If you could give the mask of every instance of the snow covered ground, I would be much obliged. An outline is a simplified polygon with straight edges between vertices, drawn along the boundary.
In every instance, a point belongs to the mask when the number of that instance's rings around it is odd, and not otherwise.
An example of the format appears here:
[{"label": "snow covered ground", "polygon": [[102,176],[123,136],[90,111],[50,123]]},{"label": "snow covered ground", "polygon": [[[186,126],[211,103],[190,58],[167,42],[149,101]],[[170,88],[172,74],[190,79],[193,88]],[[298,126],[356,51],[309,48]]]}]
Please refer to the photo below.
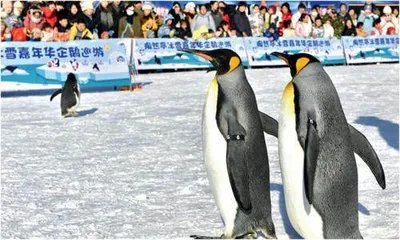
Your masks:
[{"label": "snow covered ground", "polygon": [[[217,208],[212,197],[203,162],[201,136],[201,114],[207,88],[214,74],[201,71],[141,75],[139,80],[148,83],[141,92],[94,92],[81,94],[80,117],[63,119],[60,114],[59,97],[49,103],[50,90],[32,91],[30,95],[18,93],[4,95],[1,99],[1,224],[1,238],[153,238],[188,238],[190,234],[221,235],[223,228]],[[398,145],[399,111],[399,64],[382,64],[376,65],[326,67],[339,93],[348,121],[365,134],[377,151],[386,173],[387,189],[382,191],[367,167],[357,156],[359,170],[359,208],[360,230],[365,238],[399,238],[399,149]],[[257,97],[259,109],[277,118],[283,88],[290,79],[289,68],[247,69],[247,75]],[[289,238],[298,237],[291,227],[285,211],[277,148],[277,140],[266,135],[271,169],[271,189],[273,217],[278,238]],[[2,83],[1,88],[7,90],[7,84]]]}]

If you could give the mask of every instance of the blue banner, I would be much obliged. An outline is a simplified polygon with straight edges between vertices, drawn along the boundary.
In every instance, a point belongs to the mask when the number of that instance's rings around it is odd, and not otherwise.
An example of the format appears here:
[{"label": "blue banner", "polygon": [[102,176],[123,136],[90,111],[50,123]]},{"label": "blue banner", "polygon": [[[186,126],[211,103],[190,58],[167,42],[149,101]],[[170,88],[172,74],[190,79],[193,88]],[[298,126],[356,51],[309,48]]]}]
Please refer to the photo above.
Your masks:
[{"label": "blue banner", "polygon": [[358,63],[385,62],[395,62],[399,61],[399,51],[398,53],[399,37],[394,35],[392,36],[358,37],[343,37],[342,39],[345,52],[346,60],[347,64]]},{"label": "blue banner", "polygon": [[178,39],[160,38],[162,39],[135,39],[135,49],[133,53],[136,64],[136,68],[139,70],[164,69],[177,69],[200,68],[206,68],[211,67],[211,63],[209,61],[195,55],[179,51],[177,51],[181,48],[200,49],[209,50],[223,48],[228,48],[234,50],[241,58],[244,65],[248,65],[246,50],[244,44],[243,38],[214,38],[212,39],[195,41],[191,39],[186,40]]},{"label": "blue banner", "polygon": [[126,56],[126,45],[132,41],[121,39],[120,41],[110,40],[77,41],[65,42],[3,42],[0,49],[1,55],[1,75],[2,81],[14,81],[31,83],[54,84],[63,84],[69,73],[74,73],[83,88],[88,87],[123,86],[130,86],[130,77],[128,67],[129,60]]},{"label": "blue banner", "polygon": [[248,56],[250,66],[263,66],[286,65],[284,61],[270,54],[273,52],[283,52],[288,54],[305,53],[311,54],[318,58],[322,64],[343,64],[345,61],[343,54],[343,48],[340,40],[334,38],[332,39],[327,38],[307,39],[298,37],[290,38],[281,38],[277,41],[269,41],[268,38],[262,37],[256,38],[245,38],[245,44]]}]

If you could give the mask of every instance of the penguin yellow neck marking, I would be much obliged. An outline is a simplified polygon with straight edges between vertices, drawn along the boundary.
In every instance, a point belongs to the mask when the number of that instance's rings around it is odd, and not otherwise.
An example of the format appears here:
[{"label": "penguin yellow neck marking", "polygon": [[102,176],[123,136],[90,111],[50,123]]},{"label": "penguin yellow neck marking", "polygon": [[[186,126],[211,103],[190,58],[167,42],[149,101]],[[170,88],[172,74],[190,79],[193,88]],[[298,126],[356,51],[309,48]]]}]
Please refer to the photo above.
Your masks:
[{"label": "penguin yellow neck marking", "polygon": [[207,99],[210,99],[215,106],[216,106],[218,98],[218,87],[217,76],[215,76],[208,89],[207,95]]},{"label": "penguin yellow neck marking", "polygon": [[296,74],[297,74],[311,61],[307,58],[303,57],[299,59],[296,62]]},{"label": "penguin yellow neck marking", "polygon": [[292,81],[290,81],[287,85],[284,91],[282,99],[282,103],[285,110],[288,114],[294,115],[295,114],[294,95],[294,86]]},{"label": "penguin yellow neck marking", "polygon": [[231,58],[229,62],[230,70],[229,69],[228,73],[236,69],[240,64],[240,59],[237,57],[235,56]]}]

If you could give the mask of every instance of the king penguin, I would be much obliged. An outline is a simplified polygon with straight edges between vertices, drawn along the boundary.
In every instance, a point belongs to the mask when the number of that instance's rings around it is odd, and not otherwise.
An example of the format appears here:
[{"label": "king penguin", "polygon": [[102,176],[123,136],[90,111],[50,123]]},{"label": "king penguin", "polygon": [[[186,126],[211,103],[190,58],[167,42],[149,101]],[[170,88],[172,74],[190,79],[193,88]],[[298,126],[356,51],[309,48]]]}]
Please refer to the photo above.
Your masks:
[{"label": "king penguin", "polygon": [[[206,51],[184,49],[183,51],[191,53],[210,61],[216,70],[216,75],[209,87],[203,111],[202,129],[203,135],[203,152],[208,176],[211,186],[213,195],[220,212],[225,228],[222,238],[235,238],[242,237],[255,238],[260,234],[266,238],[276,238],[274,226],[271,215],[271,208],[268,155],[263,132],[263,128],[254,92],[247,80],[240,57],[234,51],[227,49],[221,49]],[[269,119],[265,124],[270,123],[277,128],[277,122],[272,118],[264,118]],[[191,236],[195,238],[209,238],[211,237]]]},{"label": "king penguin", "polygon": [[61,89],[59,89],[52,94],[50,98],[50,101],[52,101],[54,97],[61,93],[61,104],[60,102],[61,109],[61,113],[63,117],[75,116],[79,113],[76,112],[76,108],[77,108],[80,102],[80,89],[79,84],[74,74],[73,73],[69,73],[67,77],[67,79],[64,85]]},{"label": "king penguin", "polygon": [[330,78],[316,58],[308,54],[301,54],[289,55],[276,52],[272,53],[286,62],[289,66],[293,79],[287,85],[283,93],[278,132],[279,154],[286,206],[290,222],[298,233],[305,238],[362,238],[359,228],[358,217],[358,182],[357,169],[354,152],[358,154],[366,162],[380,186],[384,189],[386,185],[384,172],[379,159],[371,145],[363,134],[347,123],[338,94]]}]

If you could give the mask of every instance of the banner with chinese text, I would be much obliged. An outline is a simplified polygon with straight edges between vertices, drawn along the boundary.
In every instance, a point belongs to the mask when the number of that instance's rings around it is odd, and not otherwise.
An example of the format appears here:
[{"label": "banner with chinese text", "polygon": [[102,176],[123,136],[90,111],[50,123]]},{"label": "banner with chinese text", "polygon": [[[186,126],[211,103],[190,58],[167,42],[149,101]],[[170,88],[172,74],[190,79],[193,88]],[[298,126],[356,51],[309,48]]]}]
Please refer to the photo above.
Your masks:
[{"label": "banner with chinese text", "polygon": [[161,39],[135,39],[134,59],[138,70],[167,69],[179,69],[202,68],[207,68],[212,66],[210,62],[198,56],[191,54],[179,51],[180,48],[200,49],[209,50],[221,48],[228,48],[234,50],[241,58],[244,65],[247,66],[248,64],[245,46],[244,45],[243,38],[216,38],[205,40],[194,41],[190,39],[185,40],[179,39],[159,38]]},{"label": "banner with chinese text", "polygon": [[1,53],[1,75],[2,81],[12,81],[32,83],[51,84],[63,84],[70,72],[75,74],[82,87],[128,86],[130,83],[130,77],[128,67],[129,60],[126,55],[126,44],[131,42],[121,39],[121,41],[109,40],[77,41],[65,42],[61,43],[55,42],[3,42],[0,49]]},{"label": "banner with chinese text", "polygon": [[345,52],[346,61],[348,64],[357,63],[387,62],[395,62],[399,61],[399,51],[398,53],[399,37],[397,36],[378,36],[374,37],[370,36],[371,37],[342,37],[343,44]]},{"label": "banner with chinese text", "polygon": [[263,66],[286,65],[284,61],[270,54],[273,52],[283,52],[288,54],[303,53],[311,54],[318,58],[322,64],[343,64],[345,61],[343,54],[343,48],[340,40],[334,38],[332,39],[327,38],[309,39],[296,37],[290,38],[281,38],[277,41],[271,41],[267,38],[263,37],[257,38],[245,38],[245,44],[250,66]]}]

